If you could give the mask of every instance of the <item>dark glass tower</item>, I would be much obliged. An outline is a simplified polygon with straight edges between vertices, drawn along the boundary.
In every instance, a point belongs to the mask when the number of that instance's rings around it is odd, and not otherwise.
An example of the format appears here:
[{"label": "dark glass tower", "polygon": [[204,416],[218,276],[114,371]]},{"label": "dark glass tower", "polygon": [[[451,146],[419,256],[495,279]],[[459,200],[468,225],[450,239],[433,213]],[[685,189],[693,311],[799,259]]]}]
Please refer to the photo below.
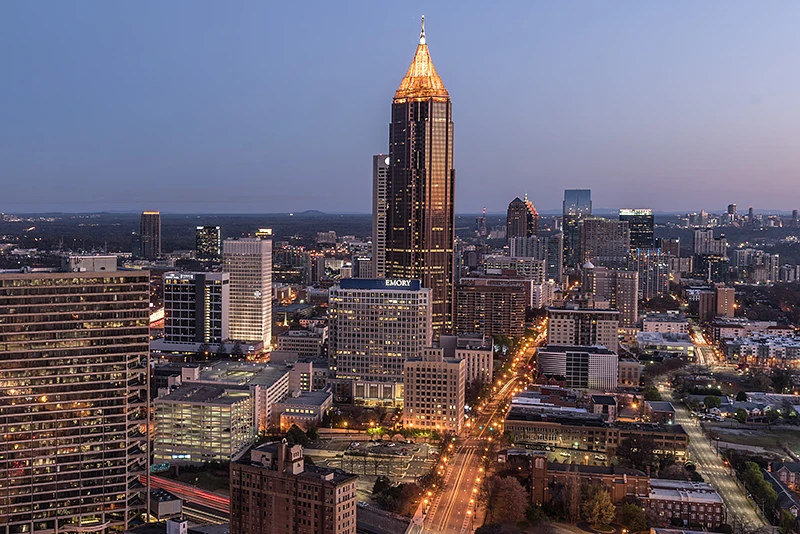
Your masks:
[{"label": "dark glass tower", "polygon": [[420,279],[424,287],[432,289],[432,326],[434,337],[452,329],[454,214],[453,124],[450,97],[432,63],[426,42],[423,17],[423,25],[414,59],[394,96],[389,138],[390,156],[386,234],[386,278]]},{"label": "dark glass tower", "polygon": [[583,219],[592,216],[591,190],[583,189],[565,189],[562,213],[562,225],[564,237],[564,265],[571,267],[576,267],[581,263],[579,255],[580,240],[579,229],[579,224]]},{"label": "dark glass tower", "polygon": [[619,221],[627,221],[630,232],[630,248],[632,253],[639,249],[653,249],[655,244],[654,235],[654,217],[651,209],[619,209]]},{"label": "dark glass tower", "polygon": [[221,234],[219,226],[196,226],[196,259],[203,261],[218,261],[221,256]]},{"label": "dark glass tower", "polygon": [[517,197],[509,204],[507,212],[507,231],[506,236],[507,240],[518,237],[529,237],[533,235],[538,235],[539,217],[538,213],[526,194],[524,201]]},{"label": "dark glass tower", "polygon": [[161,224],[159,211],[144,211],[141,216],[140,225],[141,255],[143,259],[150,260],[156,260],[161,254]]}]

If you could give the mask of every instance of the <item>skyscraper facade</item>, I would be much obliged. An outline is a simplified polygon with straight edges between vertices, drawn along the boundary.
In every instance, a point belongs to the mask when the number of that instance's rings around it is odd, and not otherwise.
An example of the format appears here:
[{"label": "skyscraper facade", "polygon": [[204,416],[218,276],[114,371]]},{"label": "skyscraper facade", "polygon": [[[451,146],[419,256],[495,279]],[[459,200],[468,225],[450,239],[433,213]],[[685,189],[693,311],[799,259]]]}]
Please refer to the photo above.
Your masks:
[{"label": "skyscraper facade", "polygon": [[509,239],[509,257],[521,257],[538,259],[545,261],[545,280],[552,280],[557,283],[561,283],[563,274],[563,234],[558,233],[553,235],[545,236],[517,237]]},{"label": "skyscraper facade", "polygon": [[423,286],[431,289],[432,313],[432,327],[435,336],[452,328],[453,259],[454,239],[454,201],[455,171],[453,167],[453,123],[450,97],[434,67],[427,46],[423,20],[423,26],[415,56],[393,99],[389,140],[390,160],[386,233],[386,278],[421,280]]},{"label": "skyscraper facade", "polygon": [[219,226],[196,226],[196,259],[203,261],[210,261],[219,260],[221,256],[221,232]]},{"label": "skyscraper facade", "polygon": [[532,203],[526,196],[524,200],[517,197],[509,204],[507,212],[507,226],[506,237],[508,239],[538,235],[539,219],[538,213]]},{"label": "skyscraper facade", "polygon": [[580,240],[580,233],[579,224],[581,220],[592,215],[591,190],[585,189],[567,189],[564,194],[564,199],[562,209],[562,226],[564,237],[564,264],[569,267],[575,267],[582,263],[579,252]]},{"label": "skyscraper facade", "polygon": [[619,209],[619,221],[627,221],[630,234],[630,249],[632,253],[639,249],[653,249],[655,244],[654,233],[654,217],[651,209]]},{"label": "skyscraper facade", "polygon": [[230,311],[229,334],[231,339],[242,341],[262,341],[265,348],[270,346],[272,322],[272,240],[265,235],[265,237],[245,238],[228,238],[223,243],[223,271],[230,274]]},{"label": "skyscraper facade", "polygon": [[627,221],[619,221],[609,220],[597,217],[590,217],[581,221],[579,227],[579,238],[581,262],[590,262],[597,266],[623,269],[627,267],[630,245],[630,233]]},{"label": "skyscraper facade", "polygon": [[[372,223],[372,261],[373,269],[372,278],[384,278],[386,270],[386,246],[387,212],[388,200],[387,196],[388,176],[391,159],[387,154],[373,155],[373,197],[372,212],[373,216]],[[367,278],[372,277],[365,273],[359,278]]]},{"label": "skyscraper facade", "polygon": [[102,272],[36,273],[0,273],[0,436],[0,477],[0,534],[125,531],[145,509],[139,476],[148,473],[148,438],[149,272],[122,272],[106,270]]},{"label": "skyscraper facade", "polygon": [[164,299],[165,317],[164,340],[169,343],[195,343],[218,344],[229,338],[230,286],[230,277],[229,273],[181,272],[171,272],[164,275]]},{"label": "skyscraper facade", "polygon": [[148,260],[156,260],[161,254],[161,223],[159,211],[144,211],[141,216],[139,237],[141,242],[141,258]]}]

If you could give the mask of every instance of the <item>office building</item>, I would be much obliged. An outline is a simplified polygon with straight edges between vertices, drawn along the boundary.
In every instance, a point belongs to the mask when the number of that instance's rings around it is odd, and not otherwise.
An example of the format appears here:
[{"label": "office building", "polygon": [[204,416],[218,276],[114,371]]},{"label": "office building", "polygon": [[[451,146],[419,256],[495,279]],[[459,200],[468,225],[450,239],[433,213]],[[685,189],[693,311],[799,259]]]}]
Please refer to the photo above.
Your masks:
[{"label": "office building", "polygon": [[273,422],[273,428],[279,428],[282,433],[287,431],[294,425],[304,431],[320,426],[325,415],[333,405],[333,395],[328,391],[296,391],[273,407],[273,417],[277,418]]},{"label": "office building", "polygon": [[144,211],[141,216],[139,237],[140,241],[141,258],[147,260],[154,260],[159,258],[162,252],[161,245],[161,223],[159,211]]},{"label": "office building", "polygon": [[272,241],[270,237],[230,238],[223,242],[223,271],[230,275],[230,321],[229,334],[232,339],[242,341],[260,341],[267,347],[271,346],[272,316]]},{"label": "office building", "polygon": [[547,341],[548,345],[593,346],[603,346],[616,353],[618,349],[619,312],[615,310],[551,308],[548,311],[548,318]]},{"label": "office building", "polygon": [[459,336],[449,335],[440,337],[438,342],[432,346],[444,349],[444,358],[462,360],[466,361],[466,375],[465,380],[468,385],[477,382],[484,384],[490,384],[493,376],[493,341],[492,337],[480,334],[464,334]]},{"label": "office building", "polygon": [[524,200],[517,197],[510,203],[507,210],[506,233],[506,238],[508,239],[533,236],[538,235],[539,223],[539,215],[532,203],[525,194]]},{"label": "office building", "polygon": [[248,459],[230,463],[230,520],[230,532],[238,534],[356,534],[356,513],[358,477],[339,470],[305,464],[302,446],[276,442],[272,442],[253,448]]},{"label": "office building", "polygon": [[688,333],[688,321],[684,315],[677,312],[669,312],[665,313],[648,313],[643,320],[643,332],[649,332],[672,333]]},{"label": "office building", "polygon": [[156,427],[153,455],[156,463],[164,462],[193,464],[209,462],[224,462],[236,460],[252,445],[257,434],[255,419],[255,398],[246,386],[225,386],[210,384],[185,384],[175,390],[154,400],[155,421]]},{"label": "office building", "polygon": [[166,343],[219,344],[229,338],[230,291],[228,273],[193,273],[169,272],[164,274],[164,309],[165,313],[164,338]]},{"label": "office building", "polygon": [[327,331],[322,332],[306,330],[289,330],[282,333],[277,336],[277,347],[279,351],[295,352],[301,357],[317,357],[322,355],[327,337]]},{"label": "office building", "polygon": [[[386,249],[388,194],[388,177],[391,160],[389,156],[384,154],[373,155],[373,174],[372,221],[372,269],[374,278],[381,278],[385,276],[386,266]],[[360,278],[368,278],[371,276],[356,276]]]},{"label": "office building", "polygon": [[796,228],[800,227],[800,217],[799,213],[797,209],[793,209],[795,210],[792,210],[792,216],[791,220],[792,224],[792,227]]},{"label": "office building", "polygon": [[630,233],[627,221],[616,221],[593,217],[589,217],[582,220],[579,225],[581,263],[590,262],[597,266],[619,269],[627,268],[628,259],[630,248]]},{"label": "office building", "polygon": [[714,238],[714,229],[695,229],[693,239],[693,250],[695,255],[724,256],[727,254],[727,241],[724,235]]},{"label": "office building", "polygon": [[196,259],[203,261],[217,261],[221,258],[222,250],[221,232],[219,226],[196,226]]},{"label": "office building", "polygon": [[618,383],[619,360],[616,352],[599,346],[548,345],[537,350],[537,370],[540,375],[564,377],[568,388],[587,390],[612,391],[616,390]]},{"label": "office building", "polygon": [[524,334],[525,324],[525,310],[529,303],[530,281],[512,278],[462,278],[455,291],[455,330],[457,334],[483,334],[489,336],[503,335],[510,336],[520,336]]},{"label": "office building", "polygon": [[653,249],[655,245],[654,232],[654,217],[651,209],[619,209],[619,221],[627,221],[630,234],[630,249],[632,253],[638,249]]},{"label": "office building", "polygon": [[423,23],[420,39],[413,61],[393,98],[389,144],[390,160],[386,233],[386,277],[394,279],[421,280],[422,286],[431,290],[432,329],[435,337],[452,328],[453,263],[454,245],[454,205],[455,171],[453,165],[453,123],[450,97],[434,67],[428,49]]},{"label": "office building", "polygon": [[503,256],[497,255],[484,256],[484,270],[487,274],[498,273],[505,271],[514,271],[519,277],[533,281],[534,284],[540,284],[545,281],[546,262],[542,259]]},{"label": "office building", "polygon": [[653,515],[658,516],[674,524],[689,525],[700,525],[704,528],[715,529],[726,522],[726,507],[721,497],[710,484],[687,481],[659,479],[650,479],[650,493],[641,499],[644,508]]},{"label": "office building", "polygon": [[734,317],[736,308],[735,297],[735,288],[731,287],[719,286],[715,288],[716,314],[717,317]]},{"label": "office building", "polygon": [[656,248],[660,249],[662,253],[671,256],[675,258],[681,258],[680,238],[656,238]]},{"label": "office building", "polygon": [[633,386],[638,387],[640,384],[642,367],[638,360],[631,358],[620,358],[618,368],[618,378],[620,386]]},{"label": "office building", "polygon": [[638,272],[638,299],[647,300],[658,297],[669,295],[670,266],[668,256],[664,254],[658,249],[647,249],[639,248],[631,252],[629,269]]},{"label": "office building", "polygon": [[348,382],[355,402],[373,405],[403,406],[403,367],[406,360],[419,355],[421,350],[431,345],[431,290],[422,287],[418,280],[385,279],[346,279],[329,290],[329,358],[336,367],[337,379]]},{"label": "office building", "polygon": [[559,284],[561,283],[563,274],[563,234],[558,234],[547,236],[518,237],[509,239],[509,256],[513,258],[531,258],[545,261],[545,270],[544,274],[545,280],[552,280]]},{"label": "office building", "polygon": [[679,357],[689,361],[693,361],[695,356],[695,351],[694,344],[690,336],[686,333],[658,332],[637,332],[637,339],[640,355],[658,355],[664,357]]},{"label": "office building", "polygon": [[583,219],[592,215],[591,190],[585,189],[567,189],[564,194],[564,198],[562,206],[562,229],[564,236],[563,242],[564,250],[564,264],[569,267],[576,267],[582,263],[580,253],[580,233],[579,224]]},{"label": "office building", "polygon": [[635,271],[611,270],[604,267],[596,267],[588,262],[583,269],[582,291],[584,295],[605,299],[609,304],[611,308],[617,310],[620,314],[620,327],[632,327],[636,326],[638,319],[639,283],[639,273]]},{"label": "office building", "polygon": [[0,274],[0,414],[0,472],[3,480],[0,501],[0,533],[83,532],[102,530],[124,530],[136,524],[145,509],[145,490],[138,480],[148,472],[148,437],[149,272],[106,271],[61,273],[47,272],[26,273],[5,271]]},{"label": "office building", "polygon": [[465,388],[466,380],[466,360],[447,357],[445,347],[430,347],[422,350],[420,357],[411,358],[405,362],[404,375],[405,402],[403,412],[403,428],[419,428],[460,434],[464,425]]},{"label": "office building", "polygon": [[552,279],[537,285],[533,286],[530,303],[531,308],[546,308],[552,306],[556,300],[556,296],[558,287]]}]

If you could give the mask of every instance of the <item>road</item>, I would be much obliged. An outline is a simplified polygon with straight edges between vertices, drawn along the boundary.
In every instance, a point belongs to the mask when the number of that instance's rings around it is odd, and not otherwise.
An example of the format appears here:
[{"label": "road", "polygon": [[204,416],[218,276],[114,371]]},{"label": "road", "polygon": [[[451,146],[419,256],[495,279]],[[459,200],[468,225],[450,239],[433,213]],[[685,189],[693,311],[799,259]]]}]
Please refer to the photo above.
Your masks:
[{"label": "road", "polygon": [[442,451],[442,456],[447,458],[443,472],[444,479],[443,488],[430,497],[431,501],[424,523],[424,532],[432,534],[471,533],[478,525],[483,512],[476,504],[476,498],[483,474],[482,459],[486,451],[486,441],[502,434],[500,425],[505,415],[506,404],[522,382],[521,372],[527,371],[527,366],[536,349],[545,340],[543,335],[528,346],[524,354],[515,358],[514,373],[492,395],[492,401],[483,407],[482,413],[472,421],[470,435],[464,440],[454,444],[451,452]]},{"label": "road", "polygon": [[[200,524],[222,524],[229,522],[230,498],[202,490],[190,485],[165,478],[151,475],[151,487],[164,489],[184,500],[183,511],[186,517]],[[144,485],[145,479],[143,474],[139,479]]]}]

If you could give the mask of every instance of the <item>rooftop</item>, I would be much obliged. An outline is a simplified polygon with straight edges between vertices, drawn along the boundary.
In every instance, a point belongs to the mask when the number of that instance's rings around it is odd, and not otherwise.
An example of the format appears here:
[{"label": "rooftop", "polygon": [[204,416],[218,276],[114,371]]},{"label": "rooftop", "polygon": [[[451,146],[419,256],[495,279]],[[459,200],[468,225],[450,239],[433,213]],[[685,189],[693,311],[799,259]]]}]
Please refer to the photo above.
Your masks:
[{"label": "rooftop", "polygon": [[540,348],[539,352],[557,353],[576,352],[595,354],[599,354],[616,355],[616,353],[602,345],[586,346],[549,344]]},{"label": "rooftop", "polygon": [[674,413],[675,409],[671,402],[665,401],[645,401],[652,411],[661,412],[669,412]]},{"label": "rooftop", "polygon": [[289,405],[320,406],[329,400],[332,395],[326,391],[302,391],[298,397],[290,396],[283,400],[280,404]]},{"label": "rooftop", "polygon": [[673,489],[651,488],[648,498],[658,500],[683,502],[688,503],[723,504],[723,501],[717,492],[712,493],[701,491],[698,492],[679,489]]},{"label": "rooftop", "polygon": [[600,466],[576,464],[563,464],[562,463],[548,463],[548,470],[552,471],[571,472],[588,473],[612,475],[647,476],[644,472],[636,469],[617,466]]},{"label": "rooftop", "polygon": [[671,313],[648,313],[643,320],[646,322],[665,322],[684,323],[688,322],[687,318],[683,314]]},{"label": "rooftop", "polygon": [[269,364],[231,361],[221,360],[202,367],[200,371],[198,382],[208,382],[244,386],[254,385],[271,386],[283,378],[288,372],[285,366],[281,366]]},{"label": "rooftop", "polygon": [[394,96],[394,103],[402,103],[410,100],[414,101],[432,99],[439,101],[449,100],[449,94],[434,67],[426,41],[424,19],[423,15],[419,43],[413,60],[407,72]]},{"label": "rooftop", "polygon": [[691,338],[687,333],[680,333],[648,332],[639,332],[637,336],[639,344],[686,344],[693,345]]},{"label": "rooftop", "polygon": [[594,404],[614,406],[617,404],[616,398],[612,395],[591,395],[591,402]]},{"label": "rooftop", "polygon": [[250,398],[250,390],[244,387],[233,389],[235,388],[203,384],[190,384],[184,385],[165,396],[155,399],[156,403],[168,401],[232,405]]}]

